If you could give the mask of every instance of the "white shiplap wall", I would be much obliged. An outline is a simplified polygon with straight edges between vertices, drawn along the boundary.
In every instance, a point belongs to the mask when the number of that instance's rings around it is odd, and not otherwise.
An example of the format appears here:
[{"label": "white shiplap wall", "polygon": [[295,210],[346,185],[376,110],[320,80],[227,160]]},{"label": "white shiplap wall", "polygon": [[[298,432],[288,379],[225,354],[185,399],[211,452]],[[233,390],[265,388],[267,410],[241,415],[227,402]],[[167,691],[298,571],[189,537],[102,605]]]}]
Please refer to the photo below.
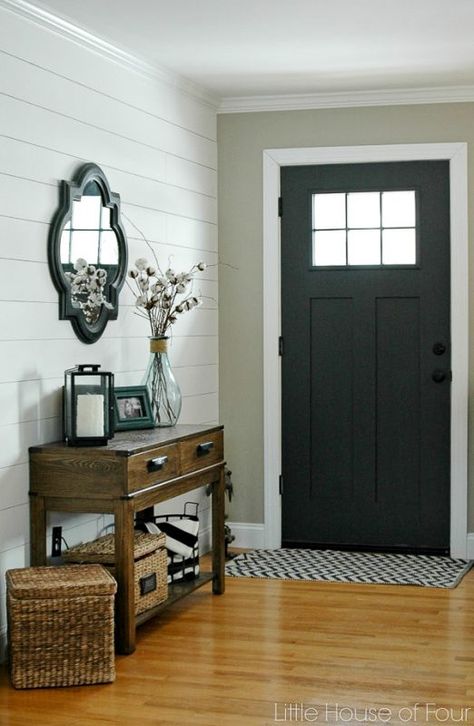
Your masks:
[{"label": "white shiplap wall", "polygon": [[[216,422],[218,418],[217,264],[216,193],[216,114],[214,106],[156,75],[140,73],[11,10],[0,0],[0,511],[0,642],[6,628],[4,570],[29,564],[28,446],[61,438],[60,395],[64,369],[81,362],[96,362],[116,374],[116,385],[140,383],[147,360],[147,325],[134,314],[133,299],[125,287],[121,295],[119,319],[110,323],[100,341],[90,347],[76,339],[68,321],[58,321],[58,304],[47,266],[47,232],[58,201],[58,179],[69,179],[81,163],[92,161],[103,167],[113,191],[120,193],[123,211],[154,245],[160,258],[184,269],[203,259],[209,266],[195,288],[207,297],[203,306],[180,319],[174,330],[170,356],[183,392],[182,423]],[[105,522],[101,516],[53,514],[49,524],[59,523],[69,544],[95,537]],[[149,252],[136,230],[125,220],[131,261]],[[208,501],[200,493],[204,530],[208,521]]]}]

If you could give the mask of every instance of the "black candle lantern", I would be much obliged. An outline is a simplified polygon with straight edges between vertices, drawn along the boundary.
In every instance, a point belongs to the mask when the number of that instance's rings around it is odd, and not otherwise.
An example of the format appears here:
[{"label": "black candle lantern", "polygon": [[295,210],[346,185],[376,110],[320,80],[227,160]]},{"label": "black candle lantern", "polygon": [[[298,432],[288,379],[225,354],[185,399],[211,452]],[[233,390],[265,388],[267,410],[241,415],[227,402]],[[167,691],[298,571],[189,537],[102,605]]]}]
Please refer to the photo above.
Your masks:
[{"label": "black candle lantern", "polygon": [[114,435],[114,421],[113,398],[114,377],[112,373],[99,371],[100,365],[90,364],[84,364],[65,371],[64,400],[64,437],[69,446],[96,446],[105,445]]}]

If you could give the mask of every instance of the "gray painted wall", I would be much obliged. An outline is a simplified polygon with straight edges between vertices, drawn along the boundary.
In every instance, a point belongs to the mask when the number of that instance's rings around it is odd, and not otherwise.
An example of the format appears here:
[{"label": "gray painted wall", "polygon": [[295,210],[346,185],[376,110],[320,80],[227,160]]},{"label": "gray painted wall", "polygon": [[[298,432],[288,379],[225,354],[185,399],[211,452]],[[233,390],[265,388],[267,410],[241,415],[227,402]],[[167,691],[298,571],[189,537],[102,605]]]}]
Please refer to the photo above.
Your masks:
[{"label": "gray painted wall", "polygon": [[[440,142],[467,142],[469,146],[469,173],[470,189],[474,178],[474,103],[378,107],[220,115],[218,120],[219,238],[220,260],[234,267],[221,266],[219,284],[220,313],[219,318],[220,372],[220,415],[226,431],[226,457],[232,470],[236,493],[229,515],[232,521],[257,523],[263,521],[263,335],[262,245],[262,150],[270,148]],[[474,205],[470,196],[469,205],[470,239],[474,222]],[[474,529],[474,497],[470,496],[470,530]],[[474,316],[472,316],[470,331],[471,351],[474,338]],[[471,474],[470,489],[474,491],[474,475]],[[470,261],[470,289],[473,274]],[[474,298],[471,292],[470,309],[474,304]]]}]

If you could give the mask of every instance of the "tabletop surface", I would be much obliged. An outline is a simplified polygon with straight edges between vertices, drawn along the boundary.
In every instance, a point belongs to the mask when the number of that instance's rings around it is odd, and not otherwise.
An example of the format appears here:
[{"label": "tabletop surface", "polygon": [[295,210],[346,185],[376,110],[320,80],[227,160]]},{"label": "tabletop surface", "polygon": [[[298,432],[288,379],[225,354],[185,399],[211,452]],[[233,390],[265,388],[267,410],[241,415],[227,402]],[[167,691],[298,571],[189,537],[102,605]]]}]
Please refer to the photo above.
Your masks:
[{"label": "tabletop surface", "polygon": [[50,452],[57,449],[83,455],[90,452],[97,456],[103,457],[116,456],[129,456],[155,447],[174,443],[189,438],[222,430],[223,425],[179,424],[172,427],[147,429],[143,430],[117,432],[106,446],[82,447],[75,447],[69,446],[63,441],[55,442],[29,447],[30,454],[38,454]]}]

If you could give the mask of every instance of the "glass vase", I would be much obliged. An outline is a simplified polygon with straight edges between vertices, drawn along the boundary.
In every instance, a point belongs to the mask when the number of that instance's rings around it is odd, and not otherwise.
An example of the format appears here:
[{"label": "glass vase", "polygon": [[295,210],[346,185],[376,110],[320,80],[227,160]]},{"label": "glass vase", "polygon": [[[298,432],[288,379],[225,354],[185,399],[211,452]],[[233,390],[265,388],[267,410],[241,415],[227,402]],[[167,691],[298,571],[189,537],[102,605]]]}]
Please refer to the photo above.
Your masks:
[{"label": "glass vase", "polygon": [[150,337],[150,356],[143,383],[147,388],[149,393],[154,421],[156,427],[169,427],[175,425],[181,412],[182,398],[180,389],[171,368],[167,351],[168,337]]}]

